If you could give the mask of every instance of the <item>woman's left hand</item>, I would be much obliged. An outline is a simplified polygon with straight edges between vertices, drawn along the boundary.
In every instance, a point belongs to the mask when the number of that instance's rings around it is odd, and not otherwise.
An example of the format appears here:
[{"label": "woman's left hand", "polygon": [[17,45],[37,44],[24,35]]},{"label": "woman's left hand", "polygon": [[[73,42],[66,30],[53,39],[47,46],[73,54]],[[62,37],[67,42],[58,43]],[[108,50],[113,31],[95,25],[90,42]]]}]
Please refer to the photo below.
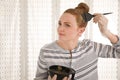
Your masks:
[{"label": "woman's left hand", "polygon": [[[57,79],[57,75],[54,75],[52,79],[50,76],[48,76],[48,80],[56,80]],[[67,77],[64,77],[63,80],[71,80]]]},{"label": "woman's left hand", "polygon": [[98,13],[94,14],[95,16],[93,19],[94,23],[98,23],[99,28],[102,34],[105,35],[109,32],[107,28],[108,20],[104,15],[100,14],[96,14]]}]

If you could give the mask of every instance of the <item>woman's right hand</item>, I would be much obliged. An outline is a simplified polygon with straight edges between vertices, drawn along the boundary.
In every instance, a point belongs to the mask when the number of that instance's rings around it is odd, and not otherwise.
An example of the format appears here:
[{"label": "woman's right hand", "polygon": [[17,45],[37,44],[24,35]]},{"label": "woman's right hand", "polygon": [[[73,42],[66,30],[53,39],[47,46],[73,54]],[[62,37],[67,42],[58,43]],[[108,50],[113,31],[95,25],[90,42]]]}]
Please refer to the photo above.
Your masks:
[{"label": "woman's right hand", "polygon": [[48,79],[49,80],[56,80],[57,79],[57,75],[54,75],[52,79],[49,74]]},{"label": "woman's right hand", "polygon": [[[48,77],[48,80],[56,80],[57,79],[57,75],[54,75],[52,79],[49,75]],[[64,77],[64,79],[62,80],[71,80],[67,78],[69,77]]]},{"label": "woman's right hand", "polygon": [[93,18],[94,23],[98,23],[99,28],[101,32],[104,36],[108,36],[106,35],[110,32],[109,31],[107,28],[108,23],[108,19],[103,15],[99,13],[95,13],[94,15],[96,16]]}]

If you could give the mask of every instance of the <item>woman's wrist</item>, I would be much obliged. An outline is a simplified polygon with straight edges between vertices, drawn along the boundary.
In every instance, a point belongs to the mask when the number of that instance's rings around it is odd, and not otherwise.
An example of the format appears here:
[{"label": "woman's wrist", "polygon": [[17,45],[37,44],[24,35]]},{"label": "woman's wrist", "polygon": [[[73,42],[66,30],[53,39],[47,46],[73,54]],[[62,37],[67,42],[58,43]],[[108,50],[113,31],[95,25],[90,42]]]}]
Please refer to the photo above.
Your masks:
[{"label": "woman's wrist", "polygon": [[118,40],[118,36],[112,33],[108,30],[104,32],[103,35],[108,38],[111,42],[112,43],[114,44],[118,42],[119,38]]}]

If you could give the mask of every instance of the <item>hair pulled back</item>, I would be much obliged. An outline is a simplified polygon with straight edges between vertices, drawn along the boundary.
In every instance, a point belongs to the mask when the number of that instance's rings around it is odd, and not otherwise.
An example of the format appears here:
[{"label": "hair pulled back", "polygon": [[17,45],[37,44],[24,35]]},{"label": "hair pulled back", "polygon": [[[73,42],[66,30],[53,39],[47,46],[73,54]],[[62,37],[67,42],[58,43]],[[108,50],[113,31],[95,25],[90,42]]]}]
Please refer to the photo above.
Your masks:
[{"label": "hair pulled back", "polygon": [[86,27],[87,23],[87,21],[86,23],[82,16],[82,14],[87,13],[89,12],[89,8],[87,4],[85,3],[79,3],[78,6],[73,9],[73,8],[68,9],[63,13],[69,13],[75,16],[76,18],[77,23],[79,27]]},{"label": "hair pulled back", "polygon": [[89,12],[89,8],[87,4],[83,3],[82,3],[78,4],[78,5],[75,9],[79,10],[81,13],[85,13]]}]

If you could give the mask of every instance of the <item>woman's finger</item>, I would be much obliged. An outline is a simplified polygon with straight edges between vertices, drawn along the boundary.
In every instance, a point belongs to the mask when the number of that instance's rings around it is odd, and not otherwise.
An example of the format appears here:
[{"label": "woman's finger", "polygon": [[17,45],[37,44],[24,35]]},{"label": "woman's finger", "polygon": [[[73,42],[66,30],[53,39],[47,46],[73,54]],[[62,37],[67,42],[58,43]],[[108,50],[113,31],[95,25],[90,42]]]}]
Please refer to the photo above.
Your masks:
[{"label": "woman's finger", "polygon": [[51,80],[50,74],[48,77],[48,80]]},{"label": "woman's finger", "polygon": [[56,80],[57,79],[57,75],[54,75],[52,79],[50,80]]},{"label": "woman's finger", "polygon": [[68,80],[68,77],[64,77],[64,79],[62,80]]}]

